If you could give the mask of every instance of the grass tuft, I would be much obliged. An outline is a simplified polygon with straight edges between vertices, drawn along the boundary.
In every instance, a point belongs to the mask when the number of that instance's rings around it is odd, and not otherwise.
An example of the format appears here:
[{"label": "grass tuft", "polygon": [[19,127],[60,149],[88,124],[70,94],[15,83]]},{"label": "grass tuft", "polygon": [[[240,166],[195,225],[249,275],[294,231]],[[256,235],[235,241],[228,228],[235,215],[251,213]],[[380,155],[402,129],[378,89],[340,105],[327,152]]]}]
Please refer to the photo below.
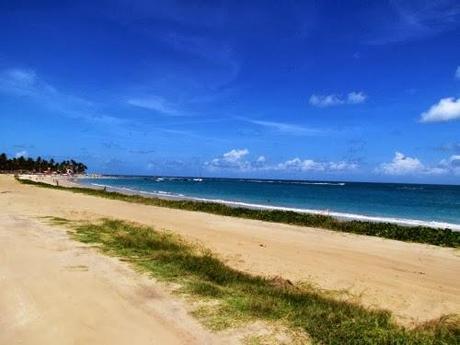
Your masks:
[{"label": "grass tuft", "polygon": [[180,284],[182,293],[195,297],[217,302],[200,307],[194,314],[205,318],[205,323],[214,329],[221,329],[254,320],[281,322],[294,332],[300,330],[307,333],[314,344],[460,344],[460,324],[457,319],[449,316],[420,326],[414,329],[407,329],[395,323],[389,311],[367,309],[357,304],[337,300],[311,287],[296,286],[280,277],[270,279],[241,272],[226,265],[210,252],[191,245],[174,235],[156,231],[151,228],[116,220],[104,219],[97,223],[77,223],[72,225],[73,236],[80,241],[97,245],[102,251],[131,262],[137,267],[148,272],[158,279]]},{"label": "grass tuft", "polygon": [[67,190],[72,192],[141,204],[209,213],[220,215],[273,222],[304,226],[321,228],[341,232],[372,236],[409,242],[414,242],[454,248],[460,247],[460,232],[450,230],[420,226],[404,226],[397,224],[381,222],[349,221],[342,221],[330,216],[277,210],[261,210],[237,207],[231,207],[225,204],[184,200],[168,200],[137,195],[128,195],[116,192],[112,192],[81,187],[63,187],[17,178],[20,183],[52,189]]}]

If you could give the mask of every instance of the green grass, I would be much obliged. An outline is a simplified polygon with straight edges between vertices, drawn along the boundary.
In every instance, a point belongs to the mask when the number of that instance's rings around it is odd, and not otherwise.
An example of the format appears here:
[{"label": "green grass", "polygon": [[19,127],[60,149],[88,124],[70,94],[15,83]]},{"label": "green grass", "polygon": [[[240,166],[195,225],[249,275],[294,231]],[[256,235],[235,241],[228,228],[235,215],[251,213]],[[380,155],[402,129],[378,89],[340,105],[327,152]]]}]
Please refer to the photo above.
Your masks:
[{"label": "green grass", "polygon": [[[98,246],[104,252],[130,262],[158,279],[180,284],[181,292],[200,300],[218,302],[209,304],[197,310],[196,315],[204,316],[207,323],[216,329],[220,329],[234,325],[235,320],[241,323],[258,320],[281,323],[294,332],[301,330],[308,334],[314,344],[460,344],[460,327],[457,318],[446,317],[421,325],[414,329],[407,329],[395,323],[390,313],[386,311],[368,309],[353,303],[337,300],[313,288],[293,285],[279,278],[274,280],[241,272],[226,265],[207,250],[190,245],[177,236],[164,232],[158,232],[151,228],[121,221],[105,219],[95,223],[70,223],[74,238],[82,242]],[[62,224],[63,219],[57,219],[55,223]]]},{"label": "green grass", "polygon": [[260,210],[237,207],[232,207],[218,203],[183,200],[167,200],[136,195],[126,195],[121,193],[78,187],[71,188],[51,185],[35,181],[17,179],[20,183],[53,189],[66,190],[78,193],[141,204],[203,212],[228,216],[304,226],[315,227],[342,232],[373,236],[409,242],[414,242],[449,247],[460,247],[460,233],[449,229],[438,229],[420,226],[402,226],[397,224],[356,221],[342,221],[330,216],[301,213],[289,211],[269,210]]}]

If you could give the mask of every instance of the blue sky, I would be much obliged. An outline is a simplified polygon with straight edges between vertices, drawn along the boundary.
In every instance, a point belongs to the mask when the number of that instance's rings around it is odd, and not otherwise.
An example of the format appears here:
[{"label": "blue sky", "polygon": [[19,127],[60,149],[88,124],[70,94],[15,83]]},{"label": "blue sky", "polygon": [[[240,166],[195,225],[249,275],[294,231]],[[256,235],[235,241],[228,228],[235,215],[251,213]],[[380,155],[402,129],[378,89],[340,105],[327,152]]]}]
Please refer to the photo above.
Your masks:
[{"label": "blue sky", "polygon": [[0,1],[0,149],[11,156],[20,155],[80,159],[94,172],[115,173],[344,180],[460,183],[460,3],[456,1],[195,1],[45,1]]}]

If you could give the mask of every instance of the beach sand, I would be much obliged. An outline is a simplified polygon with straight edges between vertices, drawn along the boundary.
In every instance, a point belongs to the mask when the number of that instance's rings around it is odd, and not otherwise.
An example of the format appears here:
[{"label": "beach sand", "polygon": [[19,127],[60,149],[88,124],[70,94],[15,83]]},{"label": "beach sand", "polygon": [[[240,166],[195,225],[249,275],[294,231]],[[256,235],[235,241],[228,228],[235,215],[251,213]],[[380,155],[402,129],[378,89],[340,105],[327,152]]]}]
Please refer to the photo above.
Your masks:
[{"label": "beach sand", "polygon": [[[57,216],[72,219],[93,219],[108,217],[133,221],[177,233],[189,240],[196,241],[215,252],[231,266],[247,272],[269,276],[279,275],[293,281],[308,281],[323,289],[332,290],[346,290],[348,294],[338,293],[342,297],[356,299],[367,306],[389,309],[402,322],[407,324],[429,320],[451,313],[458,313],[460,309],[460,252],[456,249],[410,243],[310,228],[228,217],[131,203],[57,190],[46,189],[18,183],[12,176],[0,176],[0,224],[3,229],[8,228],[8,220],[13,217],[36,224],[36,217],[47,216]],[[4,235],[19,244],[24,242],[24,248],[14,254],[27,256],[30,248],[22,237],[28,231],[3,231]],[[52,266],[53,258],[43,258],[37,253],[33,259],[39,266],[41,260]],[[2,240],[2,256],[13,255]],[[37,242],[40,238],[45,242],[52,230],[35,237]],[[29,287],[18,279],[13,284],[20,284],[26,293]],[[44,302],[54,306],[53,297],[48,295]],[[0,301],[5,301],[5,289],[0,289]],[[41,234],[40,227],[37,225],[37,234]]]},{"label": "beach sand", "polygon": [[144,344],[216,344],[223,343],[203,329],[201,325],[189,316],[184,305],[163,292],[161,286],[152,280],[129,269],[127,265],[113,258],[104,256],[89,248],[69,239],[67,233],[28,217],[6,213],[2,211],[0,216],[0,344]]}]

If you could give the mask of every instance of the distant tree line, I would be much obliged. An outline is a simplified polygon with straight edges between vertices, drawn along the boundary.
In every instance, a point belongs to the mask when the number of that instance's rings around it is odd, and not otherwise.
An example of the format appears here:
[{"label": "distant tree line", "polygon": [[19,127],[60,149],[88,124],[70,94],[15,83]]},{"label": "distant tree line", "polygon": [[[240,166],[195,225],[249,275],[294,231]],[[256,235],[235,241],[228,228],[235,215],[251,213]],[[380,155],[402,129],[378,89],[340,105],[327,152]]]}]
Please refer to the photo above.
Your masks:
[{"label": "distant tree line", "polygon": [[44,173],[48,172],[65,173],[72,172],[70,173],[78,174],[85,173],[87,169],[86,165],[80,162],[73,160],[64,160],[60,162],[55,162],[54,159],[47,160],[40,157],[40,156],[35,159],[31,158],[26,158],[22,156],[13,158],[8,158],[6,154],[2,153],[0,156],[0,172],[6,173],[11,172],[25,172]]}]

